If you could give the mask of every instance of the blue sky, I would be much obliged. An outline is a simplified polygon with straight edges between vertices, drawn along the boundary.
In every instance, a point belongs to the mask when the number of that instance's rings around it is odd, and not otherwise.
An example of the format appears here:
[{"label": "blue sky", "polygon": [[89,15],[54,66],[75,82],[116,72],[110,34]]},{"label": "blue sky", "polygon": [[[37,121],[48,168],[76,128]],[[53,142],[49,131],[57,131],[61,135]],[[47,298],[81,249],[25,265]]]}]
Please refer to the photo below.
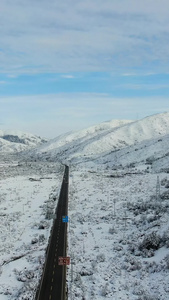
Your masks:
[{"label": "blue sky", "polygon": [[78,130],[111,119],[135,119],[169,110],[169,0],[144,0],[140,2],[133,0],[85,0],[65,0],[61,2],[43,0],[39,1],[27,0],[1,0],[0,9],[0,22],[1,26],[0,45],[0,119],[1,129],[17,129],[52,138],[67,131]]}]

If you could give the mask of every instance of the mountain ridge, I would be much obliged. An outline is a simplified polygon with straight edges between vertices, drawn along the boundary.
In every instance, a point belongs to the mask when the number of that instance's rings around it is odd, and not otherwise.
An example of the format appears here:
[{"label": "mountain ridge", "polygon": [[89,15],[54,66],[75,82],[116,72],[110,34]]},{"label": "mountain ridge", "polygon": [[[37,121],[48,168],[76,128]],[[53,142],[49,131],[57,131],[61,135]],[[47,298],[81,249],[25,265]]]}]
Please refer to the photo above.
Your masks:
[{"label": "mountain ridge", "polygon": [[2,152],[13,153],[27,150],[28,149],[33,148],[39,145],[47,142],[47,139],[42,138],[33,134],[20,131],[12,130],[0,130],[0,151]]},{"label": "mountain ridge", "polygon": [[101,158],[114,152],[131,147],[145,141],[146,144],[150,140],[157,139],[166,135],[169,134],[169,111],[161,114],[157,114],[135,121],[124,121],[118,122],[114,120],[107,122],[105,122],[78,132],[66,134],[55,139],[51,140],[47,143],[33,150],[32,149],[31,157],[38,157],[42,159],[53,160],[57,159],[61,161],[68,160],[69,162],[76,163],[82,161],[97,159]]},{"label": "mountain ridge", "polygon": [[[149,166],[156,171],[161,168],[165,168],[167,164],[169,164],[168,146],[169,140],[169,112],[164,112],[166,113],[157,114],[143,118],[143,119],[134,121],[128,120],[113,120],[104,122],[76,132],[68,132],[44,143],[41,138],[33,136],[31,141],[31,145],[26,145],[32,135],[28,135],[26,140],[23,133],[17,136],[18,139],[24,139],[24,143],[15,143],[15,141],[10,142],[4,139],[3,140],[3,147],[1,146],[2,142],[2,135],[0,131],[0,149],[8,148],[9,142],[13,152],[23,151],[22,153],[23,159],[38,160],[58,161],[62,163],[75,164],[91,162],[102,164],[110,168],[115,168],[121,165],[123,167],[141,164],[145,166]],[[15,139],[14,132],[12,138]],[[33,142],[35,138],[36,143]]]}]

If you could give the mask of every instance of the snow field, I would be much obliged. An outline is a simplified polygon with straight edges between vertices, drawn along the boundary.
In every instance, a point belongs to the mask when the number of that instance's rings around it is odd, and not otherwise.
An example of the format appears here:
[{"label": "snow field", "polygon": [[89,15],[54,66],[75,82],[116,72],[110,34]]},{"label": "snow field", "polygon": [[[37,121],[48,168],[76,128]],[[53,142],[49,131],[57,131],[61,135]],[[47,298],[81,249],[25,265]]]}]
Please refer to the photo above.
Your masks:
[{"label": "snow field", "polygon": [[[50,230],[52,223],[51,219],[47,220],[46,215],[48,206],[56,207],[60,190],[61,178],[59,174],[47,174],[46,171],[43,177],[41,172],[40,176],[32,174],[32,176],[12,176],[5,179],[0,180],[0,300],[27,299],[34,299],[35,294],[40,278],[45,257],[45,250],[47,246]],[[27,173],[28,173],[33,172],[27,169]]]},{"label": "snow field", "polygon": [[[72,177],[70,181],[69,212],[70,221],[69,224],[69,249],[68,253],[71,257],[71,264],[68,268],[68,277],[69,295],[70,299],[121,299],[125,300],[162,299],[169,299],[169,270],[166,260],[167,254],[169,258],[169,248],[161,242],[159,249],[153,250],[141,249],[144,239],[155,231],[161,237],[168,232],[169,227],[167,204],[167,200],[160,203],[160,207],[163,207],[160,217],[156,215],[156,211],[151,208],[151,204],[158,205],[155,199],[150,198],[156,195],[157,174],[137,174],[114,178],[107,177],[112,173],[104,172],[92,173],[78,167],[72,171]],[[135,205],[139,203],[144,206],[145,201],[150,207],[145,211],[138,213]],[[159,174],[161,179],[167,174]],[[166,188],[161,187],[161,193]]]}]

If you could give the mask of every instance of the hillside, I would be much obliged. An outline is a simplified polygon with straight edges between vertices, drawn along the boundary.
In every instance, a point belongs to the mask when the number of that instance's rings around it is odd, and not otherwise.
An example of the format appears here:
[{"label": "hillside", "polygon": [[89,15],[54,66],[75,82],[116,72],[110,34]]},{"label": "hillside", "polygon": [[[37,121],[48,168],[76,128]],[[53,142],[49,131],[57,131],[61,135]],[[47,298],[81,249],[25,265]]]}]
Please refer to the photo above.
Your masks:
[{"label": "hillside", "polygon": [[159,171],[164,171],[169,172],[169,152],[168,148],[169,140],[169,134],[164,136],[157,138],[146,140],[141,142],[113,152],[105,154],[101,159],[96,159],[94,163],[105,164],[111,168],[117,169],[126,167],[131,168],[135,167],[139,168],[143,167],[144,168],[151,169],[156,172]]},{"label": "hillside", "polygon": [[39,147],[31,152],[31,157],[33,158],[37,157],[44,160],[58,160],[64,162],[70,162],[74,164],[93,160],[96,160],[111,166],[120,164],[125,165],[137,162],[148,162],[145,160],[154,155],[157,159],[165,157],[168,152],[167,144],[168,146],[169,122],[169,113],[164,113],[162,114],[158,114],[136,121],[112,121],[103,123],[78,132],[65,134]]},{"label": "hillside", "polygon": [[17,152],[23,151],[37,146],[42,144],[48,141],[32,134],[19,131],[8,130],[4,131],[0,130],[0,152],[14,153]]}]

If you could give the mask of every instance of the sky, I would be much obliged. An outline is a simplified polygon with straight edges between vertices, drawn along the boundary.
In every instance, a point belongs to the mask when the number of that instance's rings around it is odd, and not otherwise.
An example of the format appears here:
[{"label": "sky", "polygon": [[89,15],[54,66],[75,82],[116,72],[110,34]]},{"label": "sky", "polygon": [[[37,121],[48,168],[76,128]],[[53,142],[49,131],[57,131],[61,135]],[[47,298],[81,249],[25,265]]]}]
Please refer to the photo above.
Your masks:
[{"label": "sky", "polygon": [[64,0],[60,1],[52,0],[0,0],[0,130],[13,129],[30,132],[43,137],[53,138],[63,133],[89,127],[95,124],[114,119],[140,119],[149,115],[169,111],[169,0],[144,0],[140,1],[132,0]]}]

